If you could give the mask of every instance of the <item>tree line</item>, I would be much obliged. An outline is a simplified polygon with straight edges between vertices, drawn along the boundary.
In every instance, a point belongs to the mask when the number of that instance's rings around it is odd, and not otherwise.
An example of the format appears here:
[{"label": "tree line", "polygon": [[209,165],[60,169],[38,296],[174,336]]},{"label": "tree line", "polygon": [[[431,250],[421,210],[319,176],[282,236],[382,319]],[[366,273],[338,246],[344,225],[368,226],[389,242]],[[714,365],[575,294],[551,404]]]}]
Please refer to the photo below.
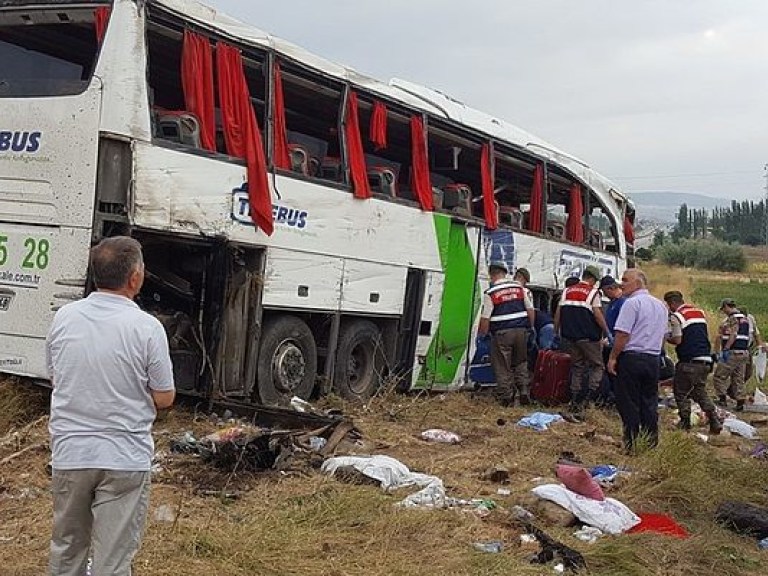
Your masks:
[{"label": "tree line", "polygon": [[763,230],[763,224],[765,216],[765,202],[744,201],[738,202],[733,200],[730,207],[718,207],[711,210],[703,209],[689,209],[686,204],[682,204],[678,211],[677,222],[671,233],[671,241],[676,242],[688,239],[713,239],[731,243],[756,246],[764,243]]}]

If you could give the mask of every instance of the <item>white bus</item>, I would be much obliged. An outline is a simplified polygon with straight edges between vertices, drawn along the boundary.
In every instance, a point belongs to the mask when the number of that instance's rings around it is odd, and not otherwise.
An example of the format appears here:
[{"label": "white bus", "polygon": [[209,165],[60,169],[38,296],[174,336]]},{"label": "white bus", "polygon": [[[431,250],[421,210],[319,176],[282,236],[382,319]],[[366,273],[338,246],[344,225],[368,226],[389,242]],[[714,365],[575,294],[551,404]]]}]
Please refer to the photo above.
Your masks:
[{"label": "white bus", "polygon": [[567,277],[594,263],[606,273],[620,275],[630,255],[632,209],[626,197],[588,165],[504,121],[472,109],[441,93],[404,81],[380,82],[328,61],[191,0],[0,0],[0,371],[45,381],[44,338],[56,309],[89,293],[88,249],[101,237],[129,233],[144,246],[147,274],[139,305],[157,316],[167,328],[178,389],[191,395],[268,403],[332,391],[351,399],[365,399],[384,382],[400,382],[405,388],[454,389],[466,386],[487,262],[502,259],[512,268],[527,267],[538,306],[550,307]]}]

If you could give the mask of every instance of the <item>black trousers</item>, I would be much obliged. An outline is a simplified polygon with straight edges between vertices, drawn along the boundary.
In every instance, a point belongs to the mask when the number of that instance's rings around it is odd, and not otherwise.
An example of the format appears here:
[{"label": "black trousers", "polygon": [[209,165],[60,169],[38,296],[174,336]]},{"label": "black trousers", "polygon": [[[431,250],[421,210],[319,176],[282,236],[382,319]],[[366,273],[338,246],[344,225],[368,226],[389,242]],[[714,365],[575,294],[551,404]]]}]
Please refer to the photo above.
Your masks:
[{"label": "black trousers", "polygon": [[627,449],[633,449],[638,437],[641,433],[647,435],[650,446],[656,446],[658,442],[658,384],[660,364],[660,360],[658,355],[625,352],[618,357],[617,366],[617,376],[614,390],[616,406],[622,420],[624,444]]}]

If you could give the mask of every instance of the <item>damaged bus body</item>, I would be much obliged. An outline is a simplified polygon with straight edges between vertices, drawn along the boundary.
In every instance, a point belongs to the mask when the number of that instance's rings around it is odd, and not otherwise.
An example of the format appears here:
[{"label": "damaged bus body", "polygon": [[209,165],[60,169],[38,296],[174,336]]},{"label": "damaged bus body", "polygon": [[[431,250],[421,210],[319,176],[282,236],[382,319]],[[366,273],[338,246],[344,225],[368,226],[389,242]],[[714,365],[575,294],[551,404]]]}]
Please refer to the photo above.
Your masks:
[{"label": "damaged bus body", "polygon": [[624,269],[631,239],[631,207],[625,197],[585,164],[510,125],[469,108],[440,93],[402,81],[382,83],[325,60],[190,0],[38,1],[0,0],[0,372],[46,380],[45,335],[56,309],[89,293],[88,248],[101,237],[127,233],[143,243],[147,275],[139,305],[158,317],[167,329],[178,390],[193,395],[272,404],[331,390],[349,399],[366,399],[386,380],[407,388],[456,389],[466,384],[488,261],[502,259],[512,268],[528,267],[537,305],[551,308],[566,279],[591,263],[616,276]]}]

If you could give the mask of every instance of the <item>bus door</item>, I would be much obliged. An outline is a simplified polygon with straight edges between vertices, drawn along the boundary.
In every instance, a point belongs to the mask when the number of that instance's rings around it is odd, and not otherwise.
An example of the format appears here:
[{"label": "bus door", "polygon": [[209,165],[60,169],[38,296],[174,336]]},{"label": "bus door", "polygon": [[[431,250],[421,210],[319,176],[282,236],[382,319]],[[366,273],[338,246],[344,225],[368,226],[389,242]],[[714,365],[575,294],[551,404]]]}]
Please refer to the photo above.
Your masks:
[{"label": "bus door", "polygon": [[460,221],[453,221],[449,215],[434,214],[435,224],[443,273],[443,285],[439,319],[418,383],[419,387],[442,389],[456,388],[463,384],[467,352],[472,330],[481,299],[481,295],[477,282],[477,259],[479,244],[479,228]]},{"label": "bus door", "polygon": [[101,92],[101,82],[92,75],[98,47],[93,28],[93,10],[47,10],[0,3],[0,186],[0,371],[47,379],[43,342],[55,311],[68,302],[82,297],[84,293],[93,218]]}]

